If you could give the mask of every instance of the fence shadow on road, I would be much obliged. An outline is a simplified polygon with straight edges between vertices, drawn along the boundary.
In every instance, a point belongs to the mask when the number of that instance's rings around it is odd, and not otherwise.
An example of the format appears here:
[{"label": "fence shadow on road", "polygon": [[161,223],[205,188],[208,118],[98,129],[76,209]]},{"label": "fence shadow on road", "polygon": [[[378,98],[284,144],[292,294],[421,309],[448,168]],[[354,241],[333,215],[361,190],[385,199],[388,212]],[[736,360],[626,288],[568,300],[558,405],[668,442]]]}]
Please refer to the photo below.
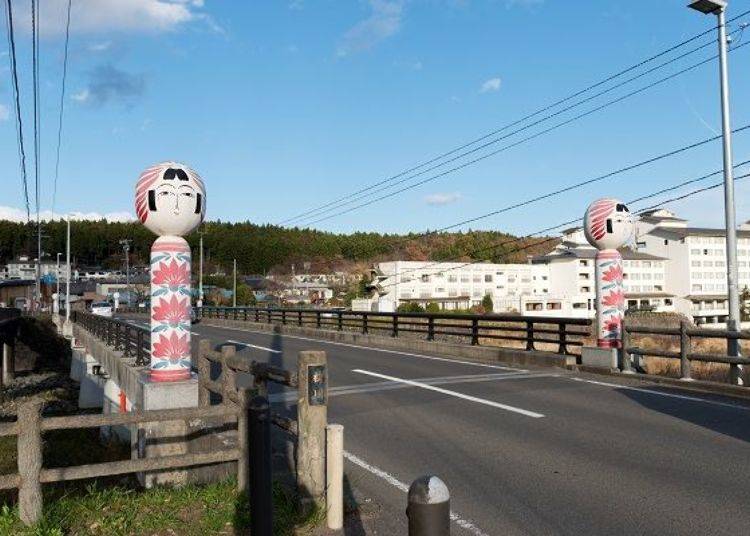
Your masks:
[{"label": "fence shadow on road", "polygon": [[[746,442],[750,443],[750,408],[738,405],[738,409],[720,405],[656,395],[631,389],[616,389],[621,394],[650,410],[661,413]],[[650,390],[682,396],[690,396],[681,391],[656,387],[651,387]]]}]

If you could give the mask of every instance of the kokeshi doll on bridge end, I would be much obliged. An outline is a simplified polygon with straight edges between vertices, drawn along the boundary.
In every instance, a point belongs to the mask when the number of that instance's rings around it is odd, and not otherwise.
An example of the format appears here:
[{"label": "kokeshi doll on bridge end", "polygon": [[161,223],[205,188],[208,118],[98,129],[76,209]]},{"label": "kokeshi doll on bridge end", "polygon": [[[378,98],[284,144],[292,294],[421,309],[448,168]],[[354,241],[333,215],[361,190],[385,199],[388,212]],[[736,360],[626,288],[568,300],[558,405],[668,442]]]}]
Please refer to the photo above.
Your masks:
[{"label": "kokeshi doll on bridge end", "polygon": [[584,232],[589,243],[598,250],[595,260],[597,338],[597,346],[603,348],[620,348],[622,344],[622,322],[624,315],[625,294],[623,284],[623,268],[622,257],[618,249],[633,243],[635,235],[635,224],[632,216],[625,204],[616,199],[604,198],[593,202],[588,208],[584,217]]},{"label": "kokeshi doll on bridge end", "polygon": [[189,380],[191,376],[191,254],[189,245],[183,237],[197,228],[202,222],[205,214],[206,198],[204,183],[198,174],[187,166],[174,162],[164,162],[151,167],[144,171],[137,182],[135,205],[137,216],[144,225],[158,236],[151,249],[150,264],[150,315],[151,349],[150,380],[163,382]]}]

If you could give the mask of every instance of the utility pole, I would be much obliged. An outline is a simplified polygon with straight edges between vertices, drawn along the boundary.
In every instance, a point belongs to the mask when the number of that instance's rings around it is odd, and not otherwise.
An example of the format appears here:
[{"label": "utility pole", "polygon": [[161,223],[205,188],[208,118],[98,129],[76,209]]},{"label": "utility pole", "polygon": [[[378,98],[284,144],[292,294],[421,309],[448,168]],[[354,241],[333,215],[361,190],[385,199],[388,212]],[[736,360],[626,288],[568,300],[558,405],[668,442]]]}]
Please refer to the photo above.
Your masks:
[{"label": "utility pole", "polygon": [[37,256],[35,284],[36,292],[36,297],[34,309],[36,311],[41,311],[41,265],[42,259],[41,236],[41,222],[39,218],[39,212],[37,207]]},{"label": "utility pole", "polygon": [[129,257],[130,243],[133,241],[129,239],[123,239],[118,242],[122,245],[125,257],[126,273],[126,279],[127,301],[129,307],[130,305],[131,298],[130,285],[129,262]]},{"label": "utility pole", "polygon": [[[728,309],[727,330],[737,331],[741,328],[738,282],[737,243],[732,150],[732,141],[730,121],[729,85],[728,78],[726,20],[725,14],[727,6],[727,0],[694,0],[688,6],[705,14],[717,15],[718,29],[719,68],[721,104],[725,215],[727,271]],[[740,355],[739,339],[728,339],[727,350],[728,356],[735,357]],[[731,383],[742,384],[740,365],[730,365]]]},{"label": "utility pole", "polygon": [[198,231],[199,235],[199,292],[197,306],[202,308],[204,299],[203,286],[203,237],[204,231],[200,230]]},{"label": "utility pole", "polygon": [[233,307],[237,307],[237,264],[236,259],[233,259]]},{"label": "utility pole", "polygon": [[66,241],[66,256],[67,274],[66,281],[65,320],[66,318],[64,332],[70,329],[69,323],[70,321],[70,292],[71,268],[71,260],[70,256],[71,246],[71,235],[70,218],[69,216],[65,219],[67,220]]},{"label": "utility pole", "polygon": [[60,305],[60,260],[61,254],[59,251],[56,256],[57,263],[56,266],[56,289],[54,309],[55,314],[59,315]]}]

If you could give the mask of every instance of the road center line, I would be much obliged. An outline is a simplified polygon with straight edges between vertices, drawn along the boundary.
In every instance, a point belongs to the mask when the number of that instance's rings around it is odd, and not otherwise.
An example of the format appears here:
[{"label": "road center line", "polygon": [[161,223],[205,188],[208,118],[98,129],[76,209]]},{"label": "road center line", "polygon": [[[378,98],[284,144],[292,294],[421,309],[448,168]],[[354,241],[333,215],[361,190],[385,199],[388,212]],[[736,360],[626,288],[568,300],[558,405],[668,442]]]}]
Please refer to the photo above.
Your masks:
[{"label": "road center line", "polygon": [[528,370],[517,368],[478,362],[468,361],[450,358],[446,358],[406,352],[353,344],[337,342],[286,334],[278,334],[233,327],[207,324],[203,325],[216,329],[237,331],[265,335],[270,336],[275,335],[295,339],[316,342],[324,344],[348,347],[372,351],[438,361],[479,367],[518,372],[528,372]]},{"label": "road center line", "polygon": [[731,408],[742,411],[750,411],[750,407],[724,402],[717,401],[694,396],[663,392],[651,389],[630,386],[612,383],[597,381],[574,377],[569,377],[569,380],[618,389],[636,391],[666,397],[679,399],[709,404],[718,406]]},{"label": "road center line", "polygon": [[[347,460],[363,469],[380,478],[404,493],[408,493],[409,486],[383,470],[366,462],[358,457],[344,450],[344,456]],[[463,518],[455,512],[451,510],[450,515],[450,519],[460,527],[476,536],[490,536],[473,523]]]},{"label": "road center line", "polygon": [[503,404],[488,400],[426,384],[426,383],[405,379],[395,377],[373,372],[360,369],[353,369],[353,372],[402,383],[462,399],[508,411],[517,413],[534,418],[541,418],[545,416],[542,414]]},{"label": "road center line", "polygon": [[272,349],[270,348],[256,345],[242,342],[234,340],[227,340],[226,342],[237,345],[247,347],[256,348],[254,349],[264,350],[273,353],[277,354],[281,354],[283,352],[280,350]]}]

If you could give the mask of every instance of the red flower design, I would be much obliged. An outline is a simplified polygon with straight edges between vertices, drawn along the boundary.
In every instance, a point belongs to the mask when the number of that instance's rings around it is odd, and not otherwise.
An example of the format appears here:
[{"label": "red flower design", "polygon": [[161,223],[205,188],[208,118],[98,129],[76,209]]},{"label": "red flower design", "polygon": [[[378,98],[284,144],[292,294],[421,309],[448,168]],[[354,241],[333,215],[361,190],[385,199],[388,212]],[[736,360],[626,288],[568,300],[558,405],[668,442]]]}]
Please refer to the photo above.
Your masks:
[{"label": "red flower design", "polygon": [[160,335],[158,341],[154,342],[153,346],[152,357],[158,358],[167,359],[172,363],[177,363],[181,358],[190,355],[190,347],[187,340],[188,335],[179,336],[174,331],[170,336]]},{"label": "red flower design", "polygon": [[616,332],[620,330],[621,324],[621,319],[618,317],[611,317],[604,321],[603,329],[609,332]]},{"label": "red flower design", "polygon": [[159,322],[168,323],[171,328],[178,327],[181,322],[186,322],[190,320],[189,304],[188,299],[179,300],[175,294],[169,300],[161,299],[153,308],[152,319]]},{"label": "red flower design", "polygon": [[174,259],[168,264],[163,262],[159,263],[159,267],[154,272],[152,278],[153,285],[168,285],[170,290],[174,291],[179,287],[190,283],[189,263],[177,263]]},{"label": "red flower design", "polygon": [[620,291],[613,291],[606,295],[602,299],[602,305],[607,306],[613,306],[618,307],[624,305],[624,292]]},{"label": "red flower design", "polygon": [[603,273],[602,278],[605,281],[610,282],[621,281],[623,278],[623,269],[621,265],[612,265],[607,271]]}]

